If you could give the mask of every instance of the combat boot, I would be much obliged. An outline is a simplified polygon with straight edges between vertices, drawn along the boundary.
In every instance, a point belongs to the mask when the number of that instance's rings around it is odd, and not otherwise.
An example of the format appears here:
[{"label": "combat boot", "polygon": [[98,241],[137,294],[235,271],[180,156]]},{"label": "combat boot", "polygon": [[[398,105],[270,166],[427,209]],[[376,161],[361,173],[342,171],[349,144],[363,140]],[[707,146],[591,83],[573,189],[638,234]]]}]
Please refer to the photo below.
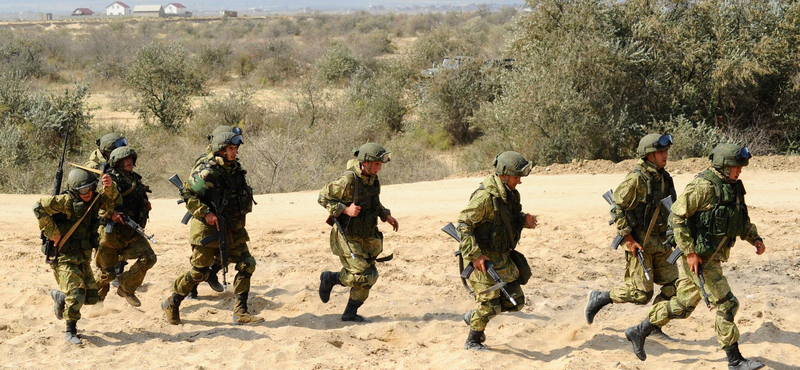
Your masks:
[{"label": "combat boot", "polygon": [[673,342],[679,342],[679,340],[671,337],[665,333],[663,332],[662,328],[657,327],[657,329],[651,334],[654,338],[666,341]]},{"label": "combat boot", "polygon": [[639,359],[643,361],[646,360],[646,354],[644,350],[645,338],[658,328],[650,322],[648,317],[644,321],[637,325],[630,327],[625,330],[625,337],[632,343],[634,352]]},{"label": "combat boot", "polygon": [[179,311],[179,307],[181,303],[185,296],[179,295],[174,293],[164,301],[161,304],[161,308],[164,312],[166,316],[167,322],[173,325],[177,325],[181,323],[180,318]]},{"label": "combat boot", "polygon": [[765,366],[765,364],[759,361],[746,359],[742,356],[739,350],[737,342],[728,347],[724,348],[727,356],[728,362],[728,370],[754,370],[759,369]]},{"label": "combat boot", "polygon": [[[473,314],[476,310],[473,309],[466,312],[464,316],[464,322],[469,326],[471,326],[470,322]],[[480,332],[481,334],[479,338],[479,343],[484,343],[486,339],[485,332]]]},{"label": "combat boot", "polygon": [[117,290],[117,295],[121,297],[125,298],[128,304],[134,307],[139,307],[142,305],[141,304],[140,300],[136,297],[134,293],[129,293],[125,291],[120,287],[118,287]]},{"label": "combat boot", "polygon": [[464,348],[467,350],[484,351],[488,351],[488,348],[480,342],[480,338],[485,334],[481,331],[477,331],[470,329],[469,335],[467,340],[465,343]]},{"label": "combat boot", "polygon": [[357,311],[364,302],[351,299],[349,299],[346,307],[344,312],[341,317],[341,320],[347,322],[347,321],[354,322],[370,322],[370,320],[362,316],[357,314]]},{"label": "combat boot", "polygon": [[57,289],[52,289],[50,293],[51,296],[54,301],[54,313],[58,320],[63,320],[63,313],[65,309],[65,301],[66,297],[64,293]]},{"label": "combat boot", "polygon": [[329,301],[331,292],[335,285],[342,285],[340,281],[340,272],[335,272],[325,271],[320,275],[319,296],[323,303],[327,303]]},{"label": "combat boot", "polygon": [[81,340],[77,334],[77,326],[76,328],[77,321],[66,321],[66,325],[65,340],[70,343],[78,345],[82,344]]},{"label": "combat boot", "polygon": [[221,265],[214,265],[210,267],[210,272],[208,277],[206,281],[211,288],[213,290],[217,292],[222,292],[225,290],[223,285],[219,281],[217,274],[222,269]]},{"label": "combat boot", "polygon": [[603,292],[594,290],[589,292],[587,298],[588,298],[587,303],[585,307],[585,316],[587,323],[592,324],[595,316],[603,307],[609,304],[613,303],[610,297],[610,292]]},{"label": "combat boot", "polygon": [[197,285],[194,285],[191,291],[187,297],[188,299],[193,300],[199,299],[198,298],[198,294]]},{"label": "combat boot", "polygon": [[235,296],[235,303],[233,317],[233,323],[239,325],[253,323],[263,322],[264,318],[250,314],[248,311],[247,302],[249,292],[245,292]]}]

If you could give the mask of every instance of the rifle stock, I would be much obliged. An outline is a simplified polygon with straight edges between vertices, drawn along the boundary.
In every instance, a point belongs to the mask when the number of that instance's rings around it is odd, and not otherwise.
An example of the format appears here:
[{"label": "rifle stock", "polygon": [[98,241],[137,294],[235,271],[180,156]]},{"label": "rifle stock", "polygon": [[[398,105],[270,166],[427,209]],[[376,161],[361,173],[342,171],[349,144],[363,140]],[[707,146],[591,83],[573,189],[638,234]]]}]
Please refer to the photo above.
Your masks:
[{"label": "rifle stock", "polygon": [[[61,158],[60,158],[54,181],[52,196],[56,196],[60,193],[63,174],[63,166],[65,159],[66,152],[68,144],[69,132],[68,122],[65,131],[64,140]],[[54,242],[45,236],[43,232],[39,233],[43,243],[43,248],[45,252],[45,262],[49,264],[54,264],[59,256],[59,249]]]},{"label": "rifle stock", "polygon": [[[167,180],[176,187],[182,192],[184,188],[183,184],[178,174],[174,174]],[[187,225],[193,215],[187,211],[184,215],[181,221],[182,224]],[[178,199],[177,204],[184,203],[184,199]]]}]

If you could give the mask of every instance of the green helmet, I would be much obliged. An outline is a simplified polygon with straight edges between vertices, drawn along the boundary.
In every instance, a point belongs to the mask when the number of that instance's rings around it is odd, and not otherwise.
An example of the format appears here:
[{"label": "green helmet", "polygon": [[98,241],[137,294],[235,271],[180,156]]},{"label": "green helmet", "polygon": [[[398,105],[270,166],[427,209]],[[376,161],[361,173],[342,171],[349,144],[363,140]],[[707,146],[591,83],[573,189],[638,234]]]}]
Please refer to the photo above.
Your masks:
[{"label": "green helmet", "polygon": [[715,147],[711,156],[710,157],[713,167],[720,169],[724,167],[735,166],[746,166],[749,164],[749,160],[752,156],[749,150],[746,146],[741,146],[734,144],[721,143]]},{"label": "green helmet", "polygon": [[[215,153],[225,149],[229,145],[239,145],[243,144],[243,141],[240,129],[236,128],[232,131],[224,131],[213,134],[211,139],[210,146],[211,150]],[[236,133],[237,129],[240,133]]]},{"label": "green helmet", "polygon": [[93,189],[97,182],[97,179],[94,174],[82,169],[78,168],[72,168],[67,177],[66,185],[67,185],[69,191],[74,191],[80,193],[86,193],[89,189]]},{"label": "green helmet", "polygon": [[232,132],[236,134],[241,135],[242,134],[242,130],[238,127],[233,127],[225,125],[221,125],[223,126],[219,126],[213,130],[212,134],[208,136],[208,140],[211,141],[215,135],[226,132]]},{"label": "green helmet", "polygon": [[109,163],[112,167],[116,167],[124,158],[133,157],[133,161],[134,167],[138,158],[137,154],[133,148],[129,146],[125,146],[113,150],[109,156]]},{"label": "green helmet", "polygon": [[665,149],[669,149],[673,143],[672,136],[668,134],[663,135],[657,134],[648,134],[642,138],[639,142],[638,146],[637,151],[639,158],[645,158],[649,153],[653,153],[657,151]]},{"label": "green helmet", "polygon": [[508,151],[500,153],[496,156],[493,162],[493,165],[495,169],[495,173],[499,175],[506,175],[522,177],[524,176],[528,176],[531,170],[532,163],[525,159],[523,155],[514,151]]},{"label": "green helmet", "polygon": [[110,152],[119,147],[127,146],[128,144],[124,136],[114,133],[110,133],[104,135],[96,140],[97,147],[103,152]]},{"label": "green helmet", "polygon": [[375,143],[366,143],[361,145],[358,149],[354,150],[353,154],[359,162],[380,162],[385,163],[390,161],[391,157],[391,152],[387,152],[386,149],[379,144]]}]

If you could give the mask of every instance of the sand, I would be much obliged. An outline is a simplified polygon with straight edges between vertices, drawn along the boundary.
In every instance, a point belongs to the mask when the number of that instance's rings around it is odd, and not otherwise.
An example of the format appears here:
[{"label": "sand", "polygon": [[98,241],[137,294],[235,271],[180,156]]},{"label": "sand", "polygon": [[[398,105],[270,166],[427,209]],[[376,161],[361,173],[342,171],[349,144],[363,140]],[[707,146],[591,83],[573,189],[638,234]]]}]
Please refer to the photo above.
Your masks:
[{"label": "sand", "polygon": [[[140,308],[130,307],[112,291],[102,306],[85,306],[78,327],[85,344],[77,347],[64,341],[64,322],[55,319],[48,291],[56,286],[50,269],[43,261],[32,206],[38,195],[0,195],[6,216],[0,219],[0,273],[0,354],[5,368],[85,368],[248,369],[278,367],[285,369],[479,369],[726,369],[725,354],[717,346],[713,328],[714,313],[700,305],[689,319],[673,321],[663,330],[678,339],[677,343],[647,340],[648,361],[638,361],[624,337],[623,329],[642,320],[649,306],[611,305],[600,312],[591,326],[586,324],[582,315],[588,290],[609,289],[623,280],[624,253],[607,248],[613,234],[602,193],[620,183],[624,169],[612,169],[615,173],[568,171],[555,175],[542,173],[525,178],[520,186],[524,210],[539,216],[539,228],[524,231],[519,247],[534,269],[532,280],[524,287],[526,306],[521,312],[501,315],[490,323],[486,331],[491,352],[478,353],[462,350],[469,329],[462,321],[463,312],[476,306],[458,281],[456,261],[452,254],[458,245],[439,229],[455,219],[482,178],[455,178],[441,181],[385,186],[381,198],[401,223],[397,234],[384,223],[385,253],[395,253],[394,261],[378,265],[381,276],[360,313],[374,320],[368,324],[342,323],[339,318],[349,296],[344,288],[336,287],[329,303],[320,303],[317,292],[320,271],[339,268],[338,259],[329,252],[324,210],[316,204],[317,191],[257,196],[254,211],[249,217],[250,249],[259,264],[252,279],[250,308],[267,320],[260,325],[232,326],[233,292],[215,293],[205,284],[200,285],[200,300],[182,303],[182,326],[167,325],[158,303],[170,294],[174,278],[188,269],[187,227],[179,223],[184,210],[174,199],[155,199],[148,231],[156,235],[158,261],[137,293],[143,304]],[[800,196],[800,172],[755,165],[743,173],[753,223],[757,224],[768,250],[760,257],[748,243],[738,242],[723,270],[741,304],[736,320],[742,334],[740,344],[743,355],[765,361],[770,369],[800,369],[800,314],[800,249],[798,243]],[[681,190],[694,174],[686,171],[675,176],[676,186]]]}]

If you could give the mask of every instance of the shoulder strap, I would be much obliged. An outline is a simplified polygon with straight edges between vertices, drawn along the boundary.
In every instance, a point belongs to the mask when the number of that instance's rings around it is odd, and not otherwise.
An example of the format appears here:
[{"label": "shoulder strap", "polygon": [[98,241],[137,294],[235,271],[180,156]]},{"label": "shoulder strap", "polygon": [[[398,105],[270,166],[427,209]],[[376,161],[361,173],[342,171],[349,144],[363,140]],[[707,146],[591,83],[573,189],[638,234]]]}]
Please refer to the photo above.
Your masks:
[{"label": "shoulder strap", "polygon": [[77,222],[75,222],[68,232],[61,238],[57,246],[57,249],[59,252],[62,247],[68,240],[80,224],[84,219],[91,211],[94,205],[101,195],[98,194],[92,202],[85,213],[81,217]]},{"label": "shoulder strap", "polygon": [[358,190],[357,185],[360,180],[359,177],[355,171],[347,171],[353,174],[353,203],[355,203],[357,198],[357,194]]},{"label": "shoulder strap", "polygon": [[131,187],[127,190],[124,192],[120,194],[120,197],[124,197],[132,193],[136,188],[136,181],[133,181]]},{"label": "shoulder strap", "polygon": [[[641,169],[637,167],[638,168],[634,168],[633,172],[639,176],[644,182],[645,180],[647,191],[647,196],[649,197],[652,193],[651,185],[651,181],[649,177],[645,175]],[[663,187],[663,180],[662,182],[662,189]]]},{"label": "shoulder strap", "polygon": [[722,196],[722,180],[718,178],[715,174],[711,173],[711,171],[707,169],[696,176],[702,178],[712,183],[714,187],[716,197],[715,206],[719,204],[721,200]]}]

